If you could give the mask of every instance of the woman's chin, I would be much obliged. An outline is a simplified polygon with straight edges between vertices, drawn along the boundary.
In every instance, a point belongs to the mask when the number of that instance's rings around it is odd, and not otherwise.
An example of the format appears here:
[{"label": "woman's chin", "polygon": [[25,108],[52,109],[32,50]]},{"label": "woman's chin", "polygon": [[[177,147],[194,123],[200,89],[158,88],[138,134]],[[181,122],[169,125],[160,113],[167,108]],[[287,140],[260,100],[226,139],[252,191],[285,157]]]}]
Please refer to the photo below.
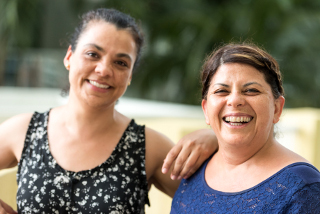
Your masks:
[{"label": "woman's chin", "polygon": [[250,134],[236,134],[228,133],[220,135],[225,137],[219,139],[218,137],[218,141],[227,146],[230,147],[230,146],[235,147],[242,147],[248,145],[249,145],[252,143],[253,137],[250,136]]}]

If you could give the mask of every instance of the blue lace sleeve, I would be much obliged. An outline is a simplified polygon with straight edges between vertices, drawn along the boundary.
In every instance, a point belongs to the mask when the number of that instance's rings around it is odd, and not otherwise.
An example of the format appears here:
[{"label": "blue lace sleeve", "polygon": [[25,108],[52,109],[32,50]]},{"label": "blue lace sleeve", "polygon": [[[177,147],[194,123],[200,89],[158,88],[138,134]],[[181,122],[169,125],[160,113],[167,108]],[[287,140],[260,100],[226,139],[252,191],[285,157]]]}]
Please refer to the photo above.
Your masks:
[{"label": "blue lace sleeve", "polygon": [[319,214],[320,212],[320,183],[316,183],[309,185],[296,192],[292,197],[291,201],[282,213],[302,214]]}]

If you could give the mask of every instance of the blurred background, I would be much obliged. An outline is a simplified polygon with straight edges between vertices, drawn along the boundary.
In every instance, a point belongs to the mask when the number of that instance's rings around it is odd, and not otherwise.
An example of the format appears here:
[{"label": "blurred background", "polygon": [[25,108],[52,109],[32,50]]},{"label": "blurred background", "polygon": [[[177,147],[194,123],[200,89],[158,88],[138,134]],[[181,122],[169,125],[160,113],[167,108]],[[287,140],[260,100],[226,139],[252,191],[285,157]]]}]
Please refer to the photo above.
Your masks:
[{"label": "blurred background", "polygon": [[[204,59],[211,51],[224,43],[250,41],[264,48],[276,58],[279,63],[283,75],[286,98],[285,110],[282,118],[276,129],[278,139],[282,144],[303,156],[319,168],[320,164],[320,72],[320,1],[316,0],[196,0],[59,0],[52,1],[41,0],[0,0],[0,122],[18,113],[34,111],[45,111],[52,107],[66,103],[67,98],[60,97],[61,89],[68,85],[67,72],[63,65],[63,58],[69,43],[68,38],[78,23],[80,15],[88,10],[100,7],[116,8],[138,19],[146,37],[141,64],[133,76],[132,84],[117,106],[120,112],[135,119],[139,122],[164,133],[176,142],[184,135],[199,128],[207,128],[200,107],[201,98],[200,93],[199,72]],[[171,199],[152,189],[150,195],[152,208],[147,208],[147,213],[169,213]],[[11,185],[0,185],[0,198],[11,197],[13,206],[15,191],[4,189]],[[8,179],[15,185],[14,170]]]},{"label": "blurred background", "polygon": [[99,7],[115,8],[129,14],[139,20],[146,37],[142,63],[133,78],[132,85],[125,95],[132,97],[199,105],[200,101],[199,71],[205,56],[218,46],[225,42],[251,41],[263,47],[279,61],[284,78],[284,86],[286,93],[286,107],[320,107],[320,97],[318,93],[320,89],[320,1],[310,0],[262,0],[258,1],[248,0],[161,0],[57,0],[53,1],[37,0],[0,0],[0,86],[39,87],[61,88],[67,86],[67,73],[62,63],[64,55],[68,46],[68,39],[78,22],[79,15],[88,10]]}]

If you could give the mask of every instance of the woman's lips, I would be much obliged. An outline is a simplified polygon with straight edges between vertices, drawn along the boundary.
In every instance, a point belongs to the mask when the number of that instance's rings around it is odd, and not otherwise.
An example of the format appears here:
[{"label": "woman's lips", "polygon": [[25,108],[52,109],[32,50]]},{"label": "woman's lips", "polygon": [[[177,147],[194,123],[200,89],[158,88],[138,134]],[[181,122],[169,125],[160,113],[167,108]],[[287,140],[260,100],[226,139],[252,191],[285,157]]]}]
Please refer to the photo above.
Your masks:
[{"label": "woman's lips", "polygon": [[228,117],[223,117],[223,121],[233,126],[240,126],[251,121],[254,118],[250,116],[226,116]]},{"label": "woman's lips", "polygon": [[99,88],[104,89],[108,89],[110,86],[106,84],[102,84],[97,82],[93,80],[88,80],[90,84],[91,84]]}]

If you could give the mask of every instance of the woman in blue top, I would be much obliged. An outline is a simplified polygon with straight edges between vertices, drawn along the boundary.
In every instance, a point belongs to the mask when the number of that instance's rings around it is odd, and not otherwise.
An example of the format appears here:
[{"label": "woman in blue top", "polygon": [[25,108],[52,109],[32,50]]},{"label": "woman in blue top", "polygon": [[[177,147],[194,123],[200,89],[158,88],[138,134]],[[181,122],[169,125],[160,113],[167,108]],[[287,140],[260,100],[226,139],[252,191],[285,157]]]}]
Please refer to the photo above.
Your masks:
[{"label": "woman in blue top", "polygon": [[210,158],[204,164],[191,178],[182,181],[173,199],[171,213],[305,213],[320,213],[320,172],[303,158],[279,144],[274,137],[274,124],[278,122],[285,102],[281,76],[278,64],[272,56],[254,45],[240,44],[230,44],[222,47],[209,56],[202,70],[202,106],[207,124],[211,126],[218,138],[219,150]]}]

